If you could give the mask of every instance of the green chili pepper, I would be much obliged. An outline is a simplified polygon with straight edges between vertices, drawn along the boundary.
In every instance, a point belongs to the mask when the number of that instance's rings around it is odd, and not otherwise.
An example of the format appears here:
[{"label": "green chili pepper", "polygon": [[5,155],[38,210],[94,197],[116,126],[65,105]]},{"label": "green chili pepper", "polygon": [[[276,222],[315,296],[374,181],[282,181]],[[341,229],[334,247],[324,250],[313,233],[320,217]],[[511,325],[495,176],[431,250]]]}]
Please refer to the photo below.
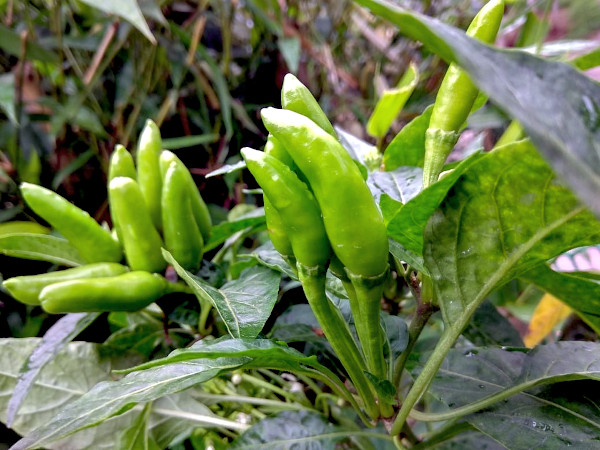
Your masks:
[{"label": "green chili pepper", "polygon": [[263,121],[268,130],[283,144],[296,164],[308,180],[321,209],[326,230],[334,252],[346,267],[355,274],[368,277],[377,276],[386,270],[389,247],[385,225],[381,214],[358,168],[348,153],[337,140],[317,126],[313,121],[295,112],[270,108],[262,109]]},{"label": "green chili pepper", "polygon": [[163,236],[166,248],[180,265],[188,270],[197,270],[202,259],[204,243],[202,235],[193,215],[187,176],[187,169],[172,162],[167,170],[163,180],[162,199],[161,205],[163,213],[162,221],[163,225]]},{"label": "green chili pepper", "polygon": [[331,253],[331,249],[325,230],[319,207],[312,194],[305,185],[290,168],[277,159],[264,153],[245,147],[241,152],[249,169],[263,190],[264,194],[278,213],[284,225],[287,236],[291,243],[294,255],[299,263],[309,267],[326,266]]},{"label": "green chili pepper", "polygon": [[166,267],[166,263],[161,254],[162,240],[153,224],[138,184],[130,178],[124,177],[117,177],[109,182],[109,198],[110,210],[125,252],[126,259],[130,267],[134,270],[145,270],[151,272],[160,272]]},{"label": "green chili pepper", "polygon": [[[383,342],[379,316],[381,295],[388,267],[387,259],[389,250],[386,229],[380,212],[358,168],[348,153],[335,138],[324,131],[311,120],[295,112],[268,108],[261,111],[265,126],[283,145],[309,182],[319,204],[328,238],[336,255],[345,267],[355,292],[349,293],[352,311],[369,370],[380,379],[386,376],[386,364],[383,355]],[[386,415],[392,414],[390,410],[385,410]]]},{"label": "green chili pepper", "polygon": [[85,278],[101,278],[110,277],[126,273],[129,269],[125,266],[115,263],[95,263],[74,268],[36,275],[12,277],[4,281],[3,285],[15,299],[25,304],[36,305],[40,305],[39,295],[42,289],[51,284],[64,281]]},{"label": "green chili pepper", "polygon": [[52,313],[130,311],[137,311],[144,308],[164,295],[183,290],[180,286],[170,283],[162,276],[144,271],[135,271],[108,278],[81,279],[59,282],[45,287],[40,294],[41,307],[47,312]]},{"label": "green chili pepper", "polygon": [[308,88],[303,84],[293,75],[289,73],[284,78],[281,93],[281,100],[282,108],[298,113],[310,119],[326,132],[332,136],[337,137],[336,132],[325,114],[316,100]]},{"label": "green chili pepper", "polygon": [[54,192],[42,187],[28,183],[22,183],[20,188],[27,205],[38,215],[45,220],[74,246],[86,262],[119,262],[122,258],[122,253],[119,243],[113,239],[111,233],[98,224],[89,214],[69,202],[64,198]]},{"label": "green chili pepper", "polygon": [[[290,261],[290,265],[295,266],[295,262],[291,261],[293,257],[293,250],[283,223],[276,208],[275,209],[268,198],[265,194],[263,197],[266,223],[267,227],[267,231],[275,249],[287,260]],[[295,168],[293,161],[287,152],[276,138],[270,134],[267,139],[264,149],[265,153],[281,161],[291,169]]]},{"label": "green chili pepper", "polygon": [[137,169],[137,180],[144,200],[153,222],[159,230],[161,227],[161,213],[160,208],[161,200],[162,180],[159,167],[159,160],[162,144],[160,132],[156,124],[152,120],[147,120],[144,128],[139,138],[136,155]]},{"label": "green chili pepper", "polygon": [[[437,181],[446,160],[457,141],[462,127],[471,111],[478,94],[478,90],[472,82],[467,74],[455,64],[451,64],[440,86],[426,133],[423,184],[424,188]],[[473,20],[467,31],[467,35],[486,43],[493,43],[498,32],[502,20],[504,9],[504,0],[491,0],[480,11]]]},{"label": "green chili pepper", "polygon": [[248,168],[264,191],[264,196],[277,212],[297,262],[298,275],[310,305],[322,329],[348,373],[364,401],[365,408],[371,417],[377,417],[378,411],[373,399],[373,393],[364,373],[364,362],[347,326],[340,314],[325,295],[325,274],[331,251],[317,202],[307,187],[289,167],[279,160],[268,154],[248,148],[240,150]]},{"label": "green chili pepper", "polygon": [[136,180],[136,172],[133,158],[129,151],[124,146],[117,144],[114,149],[110,159],[108,174],[108,181],[109,181],[118,176],[128,177]]},{"label": "green chili pepper", "polygon": [[197,225],[201,233],[204,243],[208,242],[210,236],[212,224],[210,213],[207,206],[202,198],[198,189],[188,169],[178,157],[172,152],[165,150],[161,152],[159,163],[161,174],[163,180],[169,167],[173,162],[177,165],[182,175],[185,179],[186,190],[188,194],[191,204],[191,209]]}]

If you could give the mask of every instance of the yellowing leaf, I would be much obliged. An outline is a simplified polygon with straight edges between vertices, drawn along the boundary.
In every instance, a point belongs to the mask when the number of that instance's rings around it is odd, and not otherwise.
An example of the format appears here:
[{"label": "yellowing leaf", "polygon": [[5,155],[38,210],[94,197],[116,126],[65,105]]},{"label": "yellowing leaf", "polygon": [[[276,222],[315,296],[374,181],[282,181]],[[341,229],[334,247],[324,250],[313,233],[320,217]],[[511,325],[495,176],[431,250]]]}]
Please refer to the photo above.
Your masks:
[{"label": "yellowing leaf", "polygon": [[558,299],[550,294],[546,293],[539,302],[534,312],[530,321],[528,331],[523,340],[526,346],[530,348],[534,347],[550,334],[556,325],[567,317],[572,312],[571,308],[563,303]]}]

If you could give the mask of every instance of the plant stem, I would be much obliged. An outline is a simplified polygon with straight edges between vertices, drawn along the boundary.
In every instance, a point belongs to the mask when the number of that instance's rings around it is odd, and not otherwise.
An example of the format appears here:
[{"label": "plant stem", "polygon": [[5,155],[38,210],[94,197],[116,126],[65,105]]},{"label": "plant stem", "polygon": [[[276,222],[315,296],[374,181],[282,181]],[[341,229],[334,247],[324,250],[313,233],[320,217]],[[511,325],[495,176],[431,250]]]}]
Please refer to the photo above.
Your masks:
[{"label": "plant stem", "polygon": [[331,303],[325,294],[326,270],[321,267],[307,267],[298,263],[298,276],[309,303],[324,333],[347,372],[362,400],[364,408],[372,419],[378,418],[379,413],[372,388],[364,372],[366,368],[362,357],[353,339],[346,323],[337,309]]},{"label": "plant stem", "polygon": [[395,361],[392,381],[394,386],[398,387],[406,362],[426,324],[437,308],[428,303],[418,305],[418,306],[414,316],[410,323],[408,331],[409,337],[409,341],[407,347]]},{"label": "plant stem", "polygon": [[[293,402],[298,402],[298,399],[292,394],[266,381],[248,374],[242,374],[241,376],[243,380],[248,382],[256,386],[261,387],[270,391],[283,397],[287,400]],[[299,402],[303,404],[305,402]],[[306,405],[310,407],[312,405]]]}]

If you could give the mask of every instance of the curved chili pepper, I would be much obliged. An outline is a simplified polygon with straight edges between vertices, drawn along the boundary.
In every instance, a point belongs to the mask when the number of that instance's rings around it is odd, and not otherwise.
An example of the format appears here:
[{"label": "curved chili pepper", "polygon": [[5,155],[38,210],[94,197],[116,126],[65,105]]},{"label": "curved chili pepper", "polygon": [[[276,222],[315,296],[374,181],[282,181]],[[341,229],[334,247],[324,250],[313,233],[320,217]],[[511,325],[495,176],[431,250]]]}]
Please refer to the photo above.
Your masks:
[{"label": "curved chili pepper", "polygon": [[[455,64],[451,64],[448,69],[437,94],[425,140],[425,150],[423,184],[424,188],[437,181],[446,160],[457,141],[460,134],[460,130],[470,113],[479,92],[467,74]],[[495,39],[500,26],[504,11],[504,0],[492,0],[479,11],[467,30],[467,35],[486,43],[492,43]]]},{"label": "curved chili pepper", "polygon": [[31,305],[40,305],[39,295],[42,289],[51,284],[64,281],[85,278],[102,278],[115,276],[125,273],[129,270],[127,267],[117,263],[95,263],[53,272],[27,276],[22,276],[14,277],[4,280],[2,284],[8,291],[13,298],[23,303]]},{"label": "curved chili pepper", "polygon": [[119,262],[122,258],[122,251],[118,242],[112,237],[111,233],[98,224],[90,215],[51,190],[29,183],[22,183],[20,189],[27,205],[38,215],[45,220],[74,246],[86,262]]},{"label": "curved chili pepper", "polygon": [[162,276],[144,271],[134,271],[117,276],[105,278],[81,279],[59,282],[45,287],[40,294],[41,308],[50,313],[95,312],[128,311],[139,311],[168,293],[177,292],[188,292],[182,285],[170,283]]},{"label": "curved chili pepper", "polygon": [[114,149],[109,162],[108,181],[109,181],[118,176],[122,176],[131,178],[135,180],[137,176],[133,158],[124,146],[117,144]]},{"label": "curved chili pepper", "polygon": [[298,113],[312,120],[322,129],[332,136],[337,137],[336,133],[331,123],[308,88],[303,84],[292,74],[289,73],[285,75],[281,92],[281,100],[282,108]]},{"label": "curved chili pepper", "polygon": [[144,128],[139,138],[136,155],[137,169],[137,181],[145,203],[154,225],[159,229],[161,228],[161,213],[160,209],[162,185],[162,178],[160,175],[159,160],[162,144],[160,132],[156,124],[152,120],[147,120]]},{"label": "curved chili pepper", "polygon": [[203,237],[194,217],[191,201],[191,195],[186,174],[188,174],[187,169],[172,161],[164,175],[161,206],[163,214],[162,218],[163,230],[163,236],[166,248],[180,265],[188,270],[197,270],[202,259],[204,244]]},{"label": "curved chili pepper", "polygon": [[109,182],[109,198],[110,210],[125,252],[126,259],[130,267],[134,270],[145,270],[151,272],[160,272],[167,266],[161,252],[162,241],[158,232],[154,226],[140,189],[136,181],[126,177],[117,177]]},{"label": "curved chili pepper", "polygon": [[188,193],[191,204],[191,209],[196,223],[201,233],[204,243],[208,242],[210,236],[212,224],[212,220],[207,206],[202,198],[200,193],[188,169],[178,157],[174,153],[167,150],[163,150],[160,156],[159,163],[161,175],[164,181],[167,170],[173,162],[176,164],[185,180],[182,180],[186,186],[186,190]]}]

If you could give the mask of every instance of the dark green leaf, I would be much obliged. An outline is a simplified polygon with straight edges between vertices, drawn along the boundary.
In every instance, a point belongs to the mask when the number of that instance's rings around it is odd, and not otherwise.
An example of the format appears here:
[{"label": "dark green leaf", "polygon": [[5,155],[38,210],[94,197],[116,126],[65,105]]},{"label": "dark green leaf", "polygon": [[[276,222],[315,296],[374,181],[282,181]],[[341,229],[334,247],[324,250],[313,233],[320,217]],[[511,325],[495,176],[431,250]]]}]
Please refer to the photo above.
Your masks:
[{"label": "dark green leaf", "polygon": [[406,348],[409,340],[407,324],[401,317],[389,315],[390,314],[382,314],[384,330],[387,342],[391,351],[391,357],[394,361]]},{"label": "dark green leaf", "polygon": [[404,205],[388,223],[388,236],[400,243],[404,248],[420,256],[423,254],[423,232],[430,217],[446,196],[448,192],[461,175],[479,159],[483,155],[478,153],[471,156],[465,160],[449,174],[444,177],[421,192]]},{"label": "dark green leaf", "polygon": [[52,262],[56,264],[75,267],[85,263],[75,248],[66,240],[55,236],[47,235],[24,233],[7,234],[0,237],[0,253],[10,256],[19,258]]},{"label": "dark green leaf", "polygon": [[216,142],[220,137],[216,134],[201,134],[203,135],[190,136],[186,136],[175,138],[171,138],[162,140],[162,147],[166,149],[173,150],[205,144]]},{"label": "dark green leaf", "polygon": [[418,116],[405,126],[401,130],[392,141],[385,150],[383,161],[386,171],[390,171],[402,166],[423,167],[425,148],[425,133],[428,127],[433,106],[429,106]]},{"label": "dark green leaf", "polygon": [[201,300],[210,302],[217,310],[224,321],[231,336],[239,338],[254,338],[259,334],[268,318],[277,299],[280,280],[280,274],[270,269],[260,266],[255,266],[245,270],[238,279],[228,282],[219,289],[213,287],[184,269],[176,261],[167,251],[163,250],[164,257],[175,269],[180,277],[185,280],[197,297]]},{"label": "dark green leaf", "polygon": [[249,255],[257,260],[259,264],[286,275],[292,279],[297,279],[296,273],[290,266],[274,248],[270,240],[266,243],[255,250]]},{"label": "dark green leaf", "polygon": [[45,424],[15,444],[12,450],[21,450],[44,446],[48,443],[87,427],[96,425],[115,415],[124,413],[139,403],[144,403],[191,387],[219,375],[239,368],[253,359],[242,357],[205,359],[166,365],[143,371],[133,372],[118,381],[101,382],[63,409]]},{"label": "dark green leaf", "polygon": [[[348,152],[352,158],[357,164],[362,173],[365,168],[367,168],[369,172],[378,170],[381,158],[380,154],[377,148],[371,144],[345,131],[338,127],[335,127],[336,132],[340,142]],[[366,178],[365,174],[362,175]]]},{"label": "dark green leaf", "polygon": [[519,122],[545,157],[580,197],[596,214],[600,216],[600,146],[600,108],[598,104],[600,96],[600,85],[566,64],[544,60],[521,51],[495,49],[467,36],[462,31],[425,16],[400,8],[385,0],[356,0],[359,4],[368,7],[375,13],[399,26],[403,33],[426,44],[430,49],[449,62],[454,61],[467,71],[475,85],[489,96],[491,100]]},{"label": "dark green leaf", "polygon": [[13,124],[17,124],[17,121],[15,105],[15,81],[13,73],[0,75],[0,108],[6,115]]},{"label": "dark green leaf", "polygon": [[600,228],[597,221],[566,188],[558,184],[552,171],[528,141],[522,141],[501,148],[483,157],[465,173],[449,192],[447,197],[429,221],[425,234],[425,260],[433,278],[445,323],[454,324],[468,317],[494,288],[505,283],[544,261],[575,247],[597,243],[600,238]]},{"label": "dark green leaf", "polygon": [[[1,48],[8,53],[20,58],[22,50],[21,36],[13,30],[1,24],[0,25],[0,48]],[[30,59],[58,65],[59,60],[58,56],[54,53],[42,47],[31,39],[30,35],[27,44],[27,50],[26,59]]]},{"label": "dark green leaf", "polygon": [[254,211],[251,217],[247,217],[233,222],[226,222],[212,227],[210,237],[205,247],[205,251],[209,251],[215,248],[224,242],[234,234],[247,229],[250,230],[257,230],[265,225],[264,209],[261,208]]},{"label": "dark green leaf", "polygon": [[425,266],[424,260],[422,256],[418,255],[407,249],[397,242],[389,238],[389,245],[391,254],[396,258],[407,263],[415,269],[425,274],[429,275],[429,271]]},{"label": "dark green leaf", "polygon": [[501,315],[493,304],[486,300],[477,309],[463,333],[466,338],[476,346],[506,346],[523,347],[524,345],[518,331],[512,325],[505,317]]},{"label": "dark green leaf", "polygon": [[592,279],[584,277],[580,274],[559,272],[554,271],[545,265],[541,265],[523,274],[522,278],[534,284],[549,293],[558,298],[573,309],[596,333],[600,334],[600,283]]},{"label": "dark green leaf", "polygon": [[45,334],[42,340],[36,347],[20,369],[19,376],[16,386],[13,390],[7,407],[6,416],[6,422],[9,427],[11,425],[19,409],[33,385],[38,375],[48,362],[52,360],[65,345],[70,342],[94,321],[99,315],[99,313],[79,313],[77,314],[67,314],[56,322]]},{"label": "dark green leaf", "polygon": [[422,185],[422,169],[413,167],[402,167],[393,171],[387,172],[376,171],[369,174],[367,179],[367,183],[378,203],[382,194],[386,194],[393,199],[401,202],[406,203],[417,195],[421,189]]},{"label": "dark green leaf", "polygon": [[253,450],[258,448],[265,449],[281,450],[288,449],[335,450],[337,443],[348,437],[348,433],[333,424],[323,416],[315,412],[302,410],[300,411],[284,411],[274,416],[265,418],[252,427],[232,443],[230,448],[238,450],[246,449]]}]

